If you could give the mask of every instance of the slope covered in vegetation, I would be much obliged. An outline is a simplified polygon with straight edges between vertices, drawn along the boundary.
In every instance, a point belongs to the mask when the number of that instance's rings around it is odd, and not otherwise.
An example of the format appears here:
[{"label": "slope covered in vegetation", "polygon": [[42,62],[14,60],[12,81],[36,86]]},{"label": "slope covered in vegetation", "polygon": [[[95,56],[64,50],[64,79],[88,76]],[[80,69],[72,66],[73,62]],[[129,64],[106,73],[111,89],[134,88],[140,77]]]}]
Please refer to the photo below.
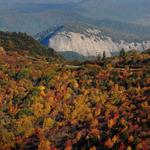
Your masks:
[{"label": "slope covered in vegetation", "polygon": [[123,56],[100,60],[97,62],[88,62],[76,67],[52,62],[47,62],[43,57],[39,58],[32,57],[27,54],[10,51],[6,52],[1,49],[0,56],[0,140],[0,150],[16,150],[20,149],[31,150],[49,150],[64,149],[68,150],[75,149],[89,149],[93,150],[100,149],[109,149],[130,150],[135,149],[139,150],[143,149],[148,150],[150,141],[149,123],[150,119],[150,54],[148,51],[144,53],[136,53],[131,52]]},{"label": "slope covered in vegetation", "polygon": [[10,51],[8,50],[19,51],[27,51],[31,53],[32,54],[36,55],[36,54],[40,55],[44,55],[49,57],[53,56],[51,57],[56,57],[57,55],[57,54],[53,49],[49,48],[46,47],[42,45],[37,41],[30,36],[29,36],[25,33],[8,32],[4,32],[0,31],[0,46],[2,46],[5,50]]}]

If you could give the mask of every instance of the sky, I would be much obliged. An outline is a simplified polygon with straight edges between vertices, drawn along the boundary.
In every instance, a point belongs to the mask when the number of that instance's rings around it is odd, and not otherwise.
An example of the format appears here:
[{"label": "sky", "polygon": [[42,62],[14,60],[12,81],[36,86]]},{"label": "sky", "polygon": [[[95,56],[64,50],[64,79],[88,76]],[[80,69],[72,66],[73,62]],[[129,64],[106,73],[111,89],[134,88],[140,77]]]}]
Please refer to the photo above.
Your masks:
[{"label": "sky", "polygon": [[10,3],[17,3],[15,2],[19,3],[17,2],[24,3],[34,3],[32,2],[37,3],[64,3],[75,2],[79,2],[83,0],[0,0],[0,3],[7,3],[5,2]]}]

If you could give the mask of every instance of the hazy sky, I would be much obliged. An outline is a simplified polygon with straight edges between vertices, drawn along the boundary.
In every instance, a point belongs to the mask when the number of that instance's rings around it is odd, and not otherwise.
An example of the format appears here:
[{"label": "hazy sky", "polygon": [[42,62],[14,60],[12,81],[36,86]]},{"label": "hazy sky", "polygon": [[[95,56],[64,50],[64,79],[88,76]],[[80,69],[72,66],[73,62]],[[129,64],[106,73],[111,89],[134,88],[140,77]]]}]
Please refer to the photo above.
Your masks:
[{"label": "hazy sky", "polygon": [[67,3],[74,2],[74,3],[82,1],[83,0],[0,0],[0,9],[7,9],[8,7],[8,9],[15,5],[17,3],[55,3],[62,4]]},{"label": "hazy sky", "polygon": [[5,2],[10,3],[14,3],[18,2],[25,3],[34,3],[32,2],[37,3],[62,3],[75,2],[79,2],[82,0],[0,0],[1,3],[7,3]]}]

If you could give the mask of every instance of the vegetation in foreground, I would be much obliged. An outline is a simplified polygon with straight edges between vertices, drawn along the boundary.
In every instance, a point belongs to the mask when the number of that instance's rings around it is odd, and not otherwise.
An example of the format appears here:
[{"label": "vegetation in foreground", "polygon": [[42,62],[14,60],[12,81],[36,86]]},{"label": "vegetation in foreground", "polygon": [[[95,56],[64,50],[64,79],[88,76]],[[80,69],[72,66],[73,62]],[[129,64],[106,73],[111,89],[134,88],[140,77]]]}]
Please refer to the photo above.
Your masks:
[{"label": "vegetation in foreground", "polygon": [[87,149],[93,150],[100,149],[107,149],[130,150],[134,149],[141,150],[148,150],[150,147],[150,131],[149,129],[150,123],[150,55],[149,51],[142,53],[129,52],[128,54],[118,57],[100,60],[97,62],[88,62],[75,67],[54,62],[49,62],[43,57],[38,58],[29,56],[27,53],[21,53],[13,51],[6,51],[1,48],[0,53],[0,140],[0,150],[16,150],[20,149],[27,150],[49,150],[64,149],[68,150]]}]

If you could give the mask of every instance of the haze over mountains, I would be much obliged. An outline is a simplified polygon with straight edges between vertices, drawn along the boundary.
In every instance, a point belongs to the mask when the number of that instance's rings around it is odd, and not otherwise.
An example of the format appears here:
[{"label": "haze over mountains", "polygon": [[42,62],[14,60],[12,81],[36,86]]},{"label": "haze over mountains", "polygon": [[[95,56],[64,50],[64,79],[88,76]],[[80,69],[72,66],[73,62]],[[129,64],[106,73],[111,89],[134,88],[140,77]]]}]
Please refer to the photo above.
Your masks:
[{"label": "haze over mountains", "polygon": [[[136,48],[143,47],[143,43],[150,41],[150,0],[86,0],[50,0],[52,1],[44,0],[28,0],[24,1],[20,0],[0,0],[0,29],[3,30],[22,32],[26,32],[34,37],[38,33],[42,33],[49,28],[49,31],[53,33],[53,29],[61,26],[65,26],[64,31],[68,32],[65,36],[73,30],[74,35],[80,34],[84,36],[82,32],[82,28],[89,29],[99,30],[102,34],[100,37],[103,35],[111,39],[111,47],[111,51],[115,50],[119,50],[115,46],[123,40],[125,44],[126,43],[124,47],[128,49],[128,47],[134,48],[129,44],[134,45],[140,43],[140,45]],[[62,44],[57,41],[61,38],[57,36],[60,31],[53,34],[53,44],[47,44],[55,48],[57,44],[57,50],[61,50],[65,48],[68,51],[77,51],[79,52],[86,47],[89,43],[93,43],[92,44],[90,51],[93,51],[93,49],[100,49],[101,53],[106,50],[107,51],[106,47],[110,46],[107,41],[103,41],[97,45],[98,44],[87,38],[88,42],[85,40],[80,42],[85,44],[81,44],[77,40],[69,43],[75,45],[72,43],[78,42],[80,46],[79,47],[69,46],[64,42],[62,47]],[[73,25],[73,29],[68,28],[69,24]],[[43,35],[47,38],[47,34]],[[58,41],[64,41],[64,39],[62,39]],[[105,43],[104,47],[102,43]],[[119,46],[119,49],[123,48]],[[38,39],[42,37],[39,36]],[[148,44],[146,47],[150,46]],[[83,51],[80,53],[83,54]]]},{"label": "haze over mountains", "polygon": [[143,27],[144,26],[150,26],[150,10],[149,8],[150,4],[150,0],[125,0],[127,1],[119,0],[60,0],[55,0],[57,1],[51,0],[52,1],[42,0],[38,1],[34,0],[20,1],[22,0],[5,0],[7,1],[0,0],[0,22],[1,28],[10,30],[15,31],[24,31],[33,34],[37,33],[40,31],[44,30],[49,27],[55,25],[62,24],[65,22],[84,22],[98,26],[100,20],[107,20],[139,24]]}]

